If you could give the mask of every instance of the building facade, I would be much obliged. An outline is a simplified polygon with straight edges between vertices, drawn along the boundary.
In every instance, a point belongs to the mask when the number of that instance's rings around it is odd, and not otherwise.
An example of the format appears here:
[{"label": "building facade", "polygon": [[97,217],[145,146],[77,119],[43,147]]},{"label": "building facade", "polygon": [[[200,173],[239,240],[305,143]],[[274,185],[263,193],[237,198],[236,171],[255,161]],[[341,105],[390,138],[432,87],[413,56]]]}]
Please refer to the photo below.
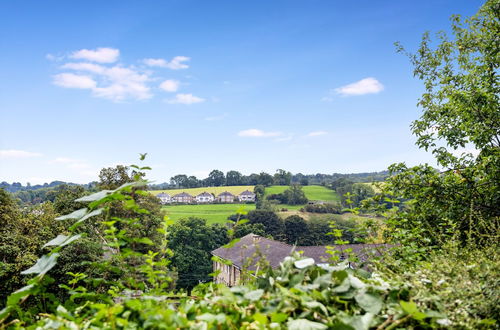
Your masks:
[{"label": "building facade", "polygon": [[217,196],[217,200],[222,203],[233,203],[235,198],[235,196],[229,192],[225,191]]},{"label": "building facade", "polygon": [[211,193],[203,192],[195,197],[197,203],[210,203],[214,202],[215,198]]},{"label": "building facade", "polygon": [[171,197],[172,202],[181,203],[192,203],[193,201],[193,196],[187,193],[183,192],[172,196],[172,199]]},{"label": "building facade", "polygon": [[161,204],[167,204],[171,203],[171,196],[169,194],[165,193],[161,193],[155,196],[160,199]]},{"label": "building facade", "polygon": [[238,199],[242,202],[255,202],[255,197],[256,197],[255,193],[252,192],[248,190],[246,190],[244,191],[238,195]]}]

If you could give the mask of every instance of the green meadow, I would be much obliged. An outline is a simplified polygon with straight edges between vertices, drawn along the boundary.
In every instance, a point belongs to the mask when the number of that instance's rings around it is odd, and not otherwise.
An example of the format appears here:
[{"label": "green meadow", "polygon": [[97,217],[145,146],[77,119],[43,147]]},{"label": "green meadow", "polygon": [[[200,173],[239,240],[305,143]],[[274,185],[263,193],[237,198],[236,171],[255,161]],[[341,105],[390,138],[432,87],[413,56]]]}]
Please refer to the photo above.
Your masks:
[{"label": "green meadow", "polygon": [[[336,192],[323,186],[315,185],[311,185],[309,186],[303,186],[303,190],[307,198],[310,200],[333,201],[339,201],[340,199]],[[283,193],[289,186],[269,186],[271,187],[266,187],[265,191],[265,195]]]},{"label": "green meadow", "polygon": [[163,207],[170,219],[175,220],[183,218],[195,217],[199,218],[206,219],[208,224],[217,223],[224,223],[230,215],[237,213],[238,210],[242,209],[247,212],[255,209],[255,204],[200,204],[198,205],[167,205]]}]

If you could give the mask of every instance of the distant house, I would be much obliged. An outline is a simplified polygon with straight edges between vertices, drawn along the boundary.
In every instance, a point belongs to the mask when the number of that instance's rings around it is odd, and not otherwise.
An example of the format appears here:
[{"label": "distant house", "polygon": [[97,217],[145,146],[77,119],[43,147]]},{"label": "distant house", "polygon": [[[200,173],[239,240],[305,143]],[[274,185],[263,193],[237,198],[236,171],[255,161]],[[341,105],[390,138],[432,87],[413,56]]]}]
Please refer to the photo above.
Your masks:
[{"label": "distant house", "polygon": [[229,192],[225,191],[217,196],[218,201],[224,203],[230,203],[234,202],[235,196]]},{"label": "distant house", "polygon": [[171,203],[172,199],[170,195],[166,193],[161,193],[155,196],[160,199],[161,203],[162,204],[166,204]]},{"label": "distant house", "polygon": [[183,192],[172,196],[172,199],[171,197],[172,202],[181,203],[191,203],[193,200],[193,196],[187,193]]},{"label": "distant house", "polygon": [[239,194],[238,199],[242,202],[255,202],[255,197],[256,197],[255,193],[252,192],[248,190],[246,190]]},{"label": "distant house", "polygon": [[[213,260],[213,271],[219,271],[217,275],[214,279],[214,283],[222,283],[228,286],[233,286],[238,284],[241,278],[243,268],[252,271],[256,270],[261,255],[272,268],[277,268],[284,259],[295,251],[303,251],[303,256],[314,259],[316,264],[327,264],[331,255],[327,253],[326,246],[293,246],[253,234],[248,234],[230,248],[221,247],[212,251],[212,255],[230,262],[230,265]],[[351,248],[353,254],[358,258],[359,262],[365,262],[375,256],[379,256],[391,246],[386,244],[349,244],[332,246],[339,251],[340,260],[344,260],[349,257],[344,251]]]},{"label": "distant house", "polygon": [[214,195],[210,193],[205,192],[198,194],[195,198],[197,203],[210,203],[214,201],[215,199]]}]

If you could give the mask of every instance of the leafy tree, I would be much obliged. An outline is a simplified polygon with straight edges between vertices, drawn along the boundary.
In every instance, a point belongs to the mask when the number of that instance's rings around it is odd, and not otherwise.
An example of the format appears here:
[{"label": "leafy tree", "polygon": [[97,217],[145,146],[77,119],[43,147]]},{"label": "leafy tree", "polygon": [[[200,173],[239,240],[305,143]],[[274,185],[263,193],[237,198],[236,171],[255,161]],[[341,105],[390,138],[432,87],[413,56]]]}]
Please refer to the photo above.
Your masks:
[{"label": "leafy tree", "polygon": [[[462,241],[475,240],[498,239],[500,226],[500,138],[500,43],[498,38],[500,29],[500,1],[491,0],[486,2],[475,16],[465,20],[457,16],[452,17],[452,40],[444,32],[438,35],[439,43],[434,49],[428,33],[424,34],[420,47],[415,54],[406,53],[414,66],[414,75],[424,83],[425,91],[417,104],[424,110],[422,116],[412,124],[412,132],[417,136],[417,146],[433,153],[439,166],[445,170],[440,172],[427,165],[409,168],[404,164],[395,164],[390,168],[395,176],[390,179],[389,193],[397,197],[413,199],[411,203],[398,217],[395,222],[399,227],[419,231],[424,243],[445,243],[450,236],[458,233]],[[404,48],[398,45],[398,51],[405,52]]]},{"label": "leafy tree", "polygon": [[227,243],[228,241],[227,231],[225,227],[220,225],[207,225],[206,220],[197,218],[180,219],[169,227],[169,237],[168,246],[174,253],[172,260],[172,264],[178,272],[178,278],[177,285],[182,288],[190,288],[201,282],[211,281],[211,277],[208,274],[212,273],[211,251]]},{"label": "leafy tree", "polygon": [[247,216],[251,224],[260,224],[264,225],[266,234],[271,235],[274,239],[279,239],[283,231],[283,225],[282,221],[275,212],[270,211],[266,210],[253,210],[249,212]]},{"label": "leafy tree", "polygon": [[245,182],[243,180],[243,176],[240,172],[232,170],[233,171],[228,171],[226,174],[226,185],[229,186],[236,186],[241,185]]},{"label": "leafy tree", "polygon": [[266,236],[266,233],[264,225],[260,223],[250,224],[249,223],[245,224],[239,225],[234,228],[234,236],[235,238],[239,238],[247,235],[252,233],[256,235],[262,236]]},{"label": "leafy tree", "polygon": [[209,174],[208,178],[206,180],[209,186],[223,186],[225,183],[225,177],[223,172],[219,170],[212,170]]},{"label": "leafy tree", "polygon": [[287,243],[291,244],[302,245],[304,244],[304,240],[308,235],[308,226],[305,220],[301,217],[297,215],[293,215],[288,217],[284,221],[284,235]]},{"label": "leafy tree", "polygon": [[100,189],[115,189],[120,186],[126,183],[133,181],[132,177],[129,173],[129,169],[127,166],[119,165],[115,166],[117,167],[102,168],[99,174],[99,185],[98,183]]},{"label": "leafy tree", "polygon": [[282,169],[278,169],[274,175],[274,179],[273,177],[274,183],[276,185],[290,185],[292,177],[292,176],[291,172],[286,171]]},{"label": "leafy tree", "polygon": [[74,201],[85,195],[85,189],[81,186],[71,186],[64,184],[59,186],[51,193],[55,195],[54,202],[54,207],[57,213],[62,214],[67,214],[77,210],[83,207],[83,204]]},{"label": "leafy tree", "polygon": [[288,189],[283,192],[284,199],[288,205],[299,205],[307,203],[308,201],[303,190],[302,191],[302,186],[294,184],[295,185],[291,185]]},{"label": "leafy tree", "polygon": [[188,188],[193,188],[200,187],[201,185],[200,179],[199,181],[196,177],[197,176],[188,176],[183,184],[183,187]]},{"label": "leafy tree", "polygon": [[178,174],[180,175],[176,175],[170,178],[170,183],[178,188],[186,188],[186,183],[188,179],[188,177],[187,176],[183,174]]},{"label": "leafy tree", "polygon": [[258,184],[266,186],[270,186],[273,184],[274,180],[273,176],[270,175],[270,174],[263,172],[259,173]]},{"label": "leafy tree", "polygon": [[252,173],[247,177],[246,178],[246,183],[250,185],[255,185],[259,184],[259,180],[260,178],[259,174]]}]

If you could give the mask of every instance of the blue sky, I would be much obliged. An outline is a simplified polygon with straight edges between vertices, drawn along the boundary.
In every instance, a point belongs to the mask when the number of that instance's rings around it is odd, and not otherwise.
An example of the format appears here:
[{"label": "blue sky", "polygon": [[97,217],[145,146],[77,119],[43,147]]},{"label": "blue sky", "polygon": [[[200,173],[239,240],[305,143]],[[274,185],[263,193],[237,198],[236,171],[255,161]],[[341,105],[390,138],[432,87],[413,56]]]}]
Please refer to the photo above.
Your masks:
[{"label": "blue sky", "polygon": [[412,68],[407,58],[395,52],[394,42],[399,41],[411,51],[417,48],[423,31],[449,30],[451,14],[473,15],[483,2],[474,0],[378,1],[186,1],[2,1],[0,7],[0,181],[40,183],[61,180],[81,183],[96,180],[101,167],[135,163],[139,153],[148,152],[147,163],[153,167],[150,178],[162,183],[180,172],[204,178],[211,169],[238,170],[246,174],[283,168],[296,173],[346,173],[384,170],[392,163],[402,161],[412,164],[427,162],[435,165],[430,155],[416,148],[408,125],[420,115],[416,103],[422,89],[420,82],[412,77]]}]

